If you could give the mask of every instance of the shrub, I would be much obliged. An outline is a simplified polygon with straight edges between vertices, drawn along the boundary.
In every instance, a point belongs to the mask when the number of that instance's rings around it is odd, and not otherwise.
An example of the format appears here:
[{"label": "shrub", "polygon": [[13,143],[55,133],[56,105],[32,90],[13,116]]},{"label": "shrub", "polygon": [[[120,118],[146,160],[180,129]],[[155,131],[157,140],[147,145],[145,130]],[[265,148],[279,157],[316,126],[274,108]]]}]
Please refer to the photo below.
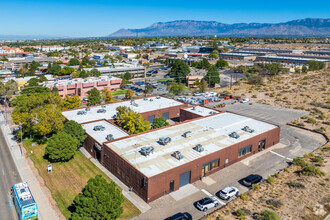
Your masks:
[{"label": "shrub", "polygon": [[303,168],[299,173],[303,175],[310,176],[325,176],[326,174],[317,167],[314,165],[308,165],[304,167]]},{"label": "shrub", "polygon": [[320,156],[315,156],[315,157],[311,159],[311,161],[317,163],[318,166],[322,166],[323,164],[323,158]]},{"label": "shrub", "polygon": [[306,164],[305,160],[302,158],[294,158],[292,164],[296,166],[299,166],[304,167]]},{"label": "shrub", "polygon": [[[238,209],[235,214],[239,217],[245,217],[246,215],[245,209]],[[238,218],[241,219],[246,219],[244,218]]]},{"label": "shrub", "polygon": [[251,97],[253,98],[257,98],[257,95],[255,94]]},{"label": "shrub", "polygon": [[283,172],[289,172],[289,170],[286,166],[283,170],[285,171]]},{"label": "shrub", "polygon": [[302,189],[306,188],[304,187],[306,186],[301,183],[295,181],[291,181],[288,183],[286,184],[291,188],[295,188]]},{"label": "shrub", "polygon": [[276,178],[280,177],[279,176],[279,173],[275,173],[274,176]]},{"label": "shrub", "polygon": [[247,194],[245,193],[241,193],[240,196],[241,199],[243,200],[247,200]]},{"label": "shrub", "polygon": [[316,120],[312,118],[308,118],[306,122],[309,123],[314,124],[318,122]]},{"label": "shrub", "polygon": [[257,184],[253,184],[252,187],[252,189],[257,191],[260,190],[260,186]]},{"label": "shrub", "polygon": [[269,210],[264,210],[263,212],[259,213],[254,216],[256,218],[254,219],[263,220],[280,220],[280,218],[276,212]]},{"label": "shrub", "polygon": [[276,181],[275,180],[273,177],[270,176],[266,179],[267,183],[272,184]]},{"label": "shrub", "polygon": [[283,204],[281,201],[272,199],[270,199],[266,201],[266,205],[267,204],[276,208],[280,208]]}]

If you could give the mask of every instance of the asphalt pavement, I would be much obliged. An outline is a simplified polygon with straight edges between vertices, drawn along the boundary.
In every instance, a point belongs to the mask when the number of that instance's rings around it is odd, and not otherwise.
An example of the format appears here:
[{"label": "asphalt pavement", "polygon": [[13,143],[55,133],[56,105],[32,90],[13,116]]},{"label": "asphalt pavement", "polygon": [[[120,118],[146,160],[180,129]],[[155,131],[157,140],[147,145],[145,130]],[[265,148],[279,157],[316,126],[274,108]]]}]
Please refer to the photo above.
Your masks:
[{"label": "asphalt pavement", "polygon": [[0,213],[1,219],[6,220],[10,220],[17,219],[17,214],[12,201],[10,194],[10,190],[12,186],[17,183],[22,182],[10,152],[1,128],[0,129],[0,168],[1,172],[0,176],[0,191],[1,195],[0,198]]}]

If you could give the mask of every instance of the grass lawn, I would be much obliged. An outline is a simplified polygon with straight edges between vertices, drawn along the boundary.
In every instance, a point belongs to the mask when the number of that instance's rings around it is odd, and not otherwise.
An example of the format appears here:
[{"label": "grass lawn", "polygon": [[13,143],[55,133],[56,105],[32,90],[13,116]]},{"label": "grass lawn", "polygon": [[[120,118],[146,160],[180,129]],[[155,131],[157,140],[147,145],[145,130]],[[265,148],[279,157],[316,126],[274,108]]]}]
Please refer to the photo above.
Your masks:
[{"label": "grass lawn", "polygon": [[127,90],[116,90],[118,91],[114,91],[113,90],[112,95],[116,95],[114,96],[118,95],[122,95],[126,94]]},{"label": "grass lawn", "polygon": [[160,82],[167,81],[172,81],[175,79],[173,78],[165,78],[161,79],[157,79],[156,81]]},{"label": "grass lawn", "polygon": [[[46,184],[63,215],[68,219],[71,215],[71,213],[68,209],[76,195],[80,193],[82,189],[87,183],[88,179],[97,175],[100,174],[110,182],[111,180],[88,159],[78,151],[73,159],[65,163],[53,163],[53,172],[47,175],[47,165],[50,164],[43,156],[45,151],[45,145],[41,145],[31,146],[31,142],[28,140],[24,141],[24,145],[35,167],[38,169],[40,176],[42,176]],[[140,214],[140,211],[129,201],[125,198],[123,205],[124,211],[120,219],[128,219]],[[30,154],[32,150],[34,154]]]}]

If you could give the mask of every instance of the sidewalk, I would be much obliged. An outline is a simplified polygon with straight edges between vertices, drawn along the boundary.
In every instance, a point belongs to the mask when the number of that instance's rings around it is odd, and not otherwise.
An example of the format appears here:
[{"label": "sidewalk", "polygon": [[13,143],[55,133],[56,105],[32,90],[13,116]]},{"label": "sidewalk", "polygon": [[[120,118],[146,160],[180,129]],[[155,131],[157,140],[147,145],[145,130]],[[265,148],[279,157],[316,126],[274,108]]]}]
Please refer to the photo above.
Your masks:
[{"label": "sidewalk", "polygon": [[2,114],[0,114],[0,125],[11,153],[14,161],[16,165],[17,169],[22,180],[28,182],[30,188],[34,197],[35,201],[37,202],[39,214],[38,215],[38,219],[45,220],[58,220],[59,218],[52,206],[46,195],[42,189],[42,187],[31,169],[26,158],[22,155],[20,149],[18,145],[14,139],[11,131],[8,125],[5,125],[5,120]]},{"label": "sidewalk", "polygon": [[134,192],[130,192],[128,187],[123,183],[115,176],[109,171],[104,167],[86,151],[85,148],[81,147],[80,150],[80,152],[88,158],[92,162],[103,172],[113,181],[122,189],[122,194],[135,206],[143,213],[149,210],[151,207],[143,200],[136,194]]}]

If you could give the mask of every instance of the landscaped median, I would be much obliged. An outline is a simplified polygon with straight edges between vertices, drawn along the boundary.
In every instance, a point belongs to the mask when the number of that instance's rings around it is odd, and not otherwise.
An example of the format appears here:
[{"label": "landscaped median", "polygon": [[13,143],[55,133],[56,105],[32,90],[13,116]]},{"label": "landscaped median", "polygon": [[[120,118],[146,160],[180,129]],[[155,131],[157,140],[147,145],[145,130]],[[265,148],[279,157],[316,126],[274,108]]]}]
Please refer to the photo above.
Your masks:
[{"label": "landscaped median", "polygon": [[[78,195],[85,186],[90,178],[100,174],[109,182],[112,180],[107,176],[82,154],[78,150],[73,159],[64,163],[52,163],[53,169],[52,173],[47,173],[47,166],[51,163],[46,159],[44,157],[46,145],[38,145],[32,146],[31,140],[24,140],[24,146],[29,156],[38,170],[40,175],[44,180],[46,185],[51,192],[53,197],[62,213],[67,219],[71,217],[70,207],[76,195]],[[140,211],[129,201],[125,198],[123,205],[123,214],[121,215],[121,219],[126,219],[131,218],[140,214]]]}]

